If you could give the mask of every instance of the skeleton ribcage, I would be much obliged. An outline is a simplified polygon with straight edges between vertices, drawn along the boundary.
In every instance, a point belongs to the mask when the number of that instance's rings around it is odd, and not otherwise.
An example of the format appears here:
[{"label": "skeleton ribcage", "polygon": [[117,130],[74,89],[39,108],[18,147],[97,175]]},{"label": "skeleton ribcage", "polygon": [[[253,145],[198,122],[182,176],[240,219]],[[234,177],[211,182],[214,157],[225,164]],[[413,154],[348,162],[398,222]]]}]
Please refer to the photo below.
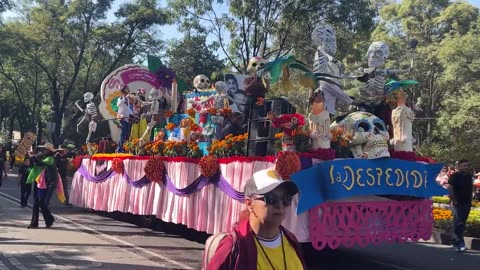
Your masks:
[{"label": "skeleton ribcage", "polygon": [[379,102],[383,100],[384,93],[385,77],[381,75],[377,75],[374,77],[369,79],[366,83],[360,90],[361,95],[363,100],[367,101],[374,102]]},{"label": "skeleton ribcage", "polygon": [[342,71],[342,67],[340,62],[333,62],[329,61],[326,55],[321,52],[322,51],[317,50],[314,63],[313,70],[318,81],[323,81],[332,82],[340,86],[341,84],[339,80],[334,77],[339,77]]},{"label": "skeleton ribcage", "polygon": [[225,98],[222,96],[216,96],[215,99],[215,105],[214,105],[217,110],[223,109],[224,108],[226,104],[225,103]]},{"label": "skeleton ribcage", "polygon": [[97,116],[98,112],[97,108],[93,102],[89,103],[88,103],[85,110],[85,113],[90,116],[90,119],[95,119]]}]

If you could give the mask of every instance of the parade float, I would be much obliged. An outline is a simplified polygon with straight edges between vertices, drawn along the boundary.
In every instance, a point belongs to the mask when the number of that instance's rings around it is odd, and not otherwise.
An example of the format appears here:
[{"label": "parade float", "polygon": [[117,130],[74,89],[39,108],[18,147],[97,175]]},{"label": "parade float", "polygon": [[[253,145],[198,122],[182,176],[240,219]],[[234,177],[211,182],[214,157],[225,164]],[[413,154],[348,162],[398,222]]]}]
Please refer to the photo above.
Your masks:
[{"label": "parade float", "polygon": [[[340,62],[333,57],[336,50],[335,31],[330,25],[322,24],[315,28],[312,37],[317,47],[313,72],[291,55],[267,62],[259,57],[252,58],[248,68],[249,75],[225,76],[225,80],[211,85],[205,74],[194,78],[194,88],[187,91],[179,90],[174,71],[150,58],[149,66],[129,65],[121,67],[105,78],[101,91],[100,113],[110,124],[111,140],[102,139],[96,143],[88,141],[84,149],[86,155],[77,157],[75,162],[78,169],[73,178],[70,200],[76,206],[102,211],[117,211],[142,215],[153,215],[160,220],[184,225],[195,230],[212,234],[229,231],[238,220],[243,209],[243,186],[255,171],[273,167],[285,181],[294,181],[300,190],[284,223],[296,236],[300,242],[311,242],[316,249],[361,246],[386,242],[390,243],[431,238],[433,220],[431,196],[447,194],[434,180],[443,166],[429,158],[417,155],[413,149],[412,122],[415,114],[407,105],[404,90],[417,82],[388,80],[389,76],[404,71],[381,69],[389,53],[387,44],[380,42],[374,42],[367,53],[369,66],[357,76],[341,74]],[[294,107],[286,99],[264,99],[271,85],[280,84],[287,89],[296,87],[288,76],[294,71],[300,74],[299,86],[311,89],[311,112],[306,116],[296,113]],[[131,132],[129,140],[121,147],[125,153],[107,153],[120,138],[117,101],[126,85],[134,95],[125,97],[125,102],[132,104],[132,111],[138,112],[134,125],[141,119],[148,123],[140,132]],[[234,110],[243,113],[248,133],[218,137]],[[353,78],[363,82],[362,92],[372,100],[354,101],[343,91],[341,81]],[[372,109],[358,110],[332,120],[337,99],[344,103]],[[90,124],[90,133],[94,132],[95,124]]]}]

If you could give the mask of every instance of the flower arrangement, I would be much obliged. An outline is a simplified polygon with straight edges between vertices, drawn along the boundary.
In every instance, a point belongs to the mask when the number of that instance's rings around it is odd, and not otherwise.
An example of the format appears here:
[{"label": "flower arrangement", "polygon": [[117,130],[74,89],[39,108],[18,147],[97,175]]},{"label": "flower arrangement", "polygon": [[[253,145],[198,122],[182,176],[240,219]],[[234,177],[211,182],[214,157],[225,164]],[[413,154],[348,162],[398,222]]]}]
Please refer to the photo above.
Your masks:
[{"label": "flower arrangement", "polygon": [[173,116],[173,112],[171,111],[166,111],[165,113],[165,117],[168,118],[172,116]]},{"label": "flower arrangement", "polygon": [[212,107],[211,107],[209,108],[208,108],[207,112],[211,115],[216,115],[217,113],[217,112],[216,108]]},{"label": "flower arrangement", "polygon": [[331,129],[331,148],[335,150],[337,154],[337,157],[342,158],[346,158],[353,157],[351,152],[349,148],[348,148],[352,139],[353,135],[349,133],[346,133],[344,129],[341,126]]},{"label": "flower arrangement", "polygon": [[80,155],[89,155],[91,156],[97,153],[98,153],[98,148],[99,148],[97,143],[89,143],[82,145],[82,146],[79,152]]},{"label": "flower arrangement", "polygon": [[211,177],[218,173],[220,168],[219,169],[219,164],[218,160],[215,156],[209,155],[210,156],[206,156],[202,157],[199,163],[200,168],[202,175],[206,176],[207,177]]},{"label": "flower arrangement", "polygon": [[301,170],[301,162],[299,157],[296,153],[288,151],[283,151],[278,153],[277,160],[275,166],[275,171],[285,180],[290,180],[290,178],[291,174],[295,173]]},{"label": "flower arrangement", "polygon": [[155,73],[160,82],[161,86],[168,88],[172,86],[173,80],[175,79],[176,75],[175,71],[165,66],[161,66]]},{"label": "flower arrangement", "polygon": [[115,173],[119,174],[123,174],[124,170],[124,167],[123,160],[118,158],[114,158],[112,161],[112,169]]},{"label": "flower arrangement", "polygon": [[124,153],[112,153],[110,154],[102,153],[100,154],[96,154],[92,156],[92,160],[109,160],[117,158],[118,159],[125,159],[133,156],[132,154]]},{"label": "flower arrangement", "polygon": [[273,127],[277,128],[281,128],[283,132],[285,138],[285,135],[291,137],[293,136],[302,129],[305,124],[305,119],[303,115],[295,113],[296,114],[284,114],[277,117],[273,117],[272,121],[273,125]]},{"label": "flower arrangement", "polygon": [[217,157],[222,158],[236,156],[246,156],[246,146],[248,138],[248,134],[246,133],[242,135],[234,136],[230,134],[225,137],[225,139],[220,141],[216,140],[213,141],[208,150],[210,155],[213,155]]},{"label": "flower arrangement", "polygon": [[194,109],[192,108],[188,109],[186,112],[190,117],[194,118],[196,113]]},{"label": "flower arrangement", "polygon": [[130,140],[125,143],[124,144],[123,149],[124,147],[124,150],[131,154],[138,155],[144,155],[144,147],[143,147],[145,143],[144,142],[137,138],[137,139]]},{"label": "flower arrangement", "polygon": [[192,158],[199,158],[203,156],[197,142],[193,141],[189,141],[183,140],[185,141],[174,142],[176,141],[168,141],[164,143],[164,147],[162,152],[163,156],[170,157],[179,157],[177,156]]},{"label": "flower arrangement", "polygon": [[176,125],[172,122],[168,122],[165,128],[165,129],[171,131],[175,128],[176,128]]},{"label": "flower arrangement", "polygon": [[144,151],[145,155],[162,155],[164,147],[165,144],[163,140],[158,140],[145,144],[144,147]]},{"label": "flower arrangement", "polygon": [[145,172],[145,176],[150,180],[157,183],[163,182],[164,177],[166,169],[164,164],[160,157],[153,157],[148,160],[144,169]]},{"label": "flower arrangement", "polygon": [[295,151],[301,153],[305,153],[311,151],[310,132],[304,129],[300,129],[295,132],[295,135],[294,135],[290,137],[283,132],[278,133],[274,135],[275,140],[274,144],[274,148],[278,151],[282,151],[282,145],[286,139],[289,140],[293,143],[295,147]]},{"label": "flower arrangement", "polygon": [[232,110],[229,108],[222,108],[224,109],[220,109],[220,113],[223,117],[228,118],[229,118],[232,113]]}]

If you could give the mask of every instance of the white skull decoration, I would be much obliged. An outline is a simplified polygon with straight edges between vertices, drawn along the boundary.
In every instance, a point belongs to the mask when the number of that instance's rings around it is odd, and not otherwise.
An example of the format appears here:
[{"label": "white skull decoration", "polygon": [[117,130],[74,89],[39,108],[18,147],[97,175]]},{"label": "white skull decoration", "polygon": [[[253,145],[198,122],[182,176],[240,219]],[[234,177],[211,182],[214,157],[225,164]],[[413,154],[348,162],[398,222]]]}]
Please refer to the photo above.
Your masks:
[{"label": "white skull decoration", "polygon": [[258,70],[266,64],[266,60],[261,57],[257,56],[250,58],[249,63],[248,61],[247,71],[251,76],[255,75]]},{"label": "white skull decoration", "polygon": [[312,39],[314,43],[317,47],[319,47],[324,50],[323,51],[333,57],[336,53],[337,48],[336,39],[336,35],[335,31],[331,25],[322,23],[318,25],[317,25],[313,31],[312,34]]},{"label": "white skull decoration", "polygon": [[152,88],[149,94],[149,100],[152,101],[156,100],[160,98],[160,94],[161,94],[160,90],[156,89],[157,88]]},{"label": "white skull decoration", "polygon": [[90,92],[86,92],[84,95],[84,102],[87,103],[91,101],[92,99],[93,101],[94,95],[94,94]]},{"label": "white skull decoration", "polygon": [[386,157],[390,156],[388,149],[389,134],[385,124],[381,119],[370,113],[366,112],[356,112],[348,115],[343,119],[341,121],[332,123],[331,130],[340,127],[343,129],[343,137],[349,141],[350,150],[352,151],[354,158],[374,159]]},{"label": "white skull decoration", "polygon": [[381,41],[376,41],[378,42],[373,42],[370,46],[367,52],[366,56],[368,60],[368,66],[373,68],[382,66],[385,64],[385,60],[388,58],[389,54],[389,48],[387,44],[385,42]]},{"label": "white skull decoration", "polygon": [[194,79],[193,84],[196,89],[203,90],[207,89],[210,85],[210,82],[208,77],[204,75],[200,74],[202,75],[197,75]]}]

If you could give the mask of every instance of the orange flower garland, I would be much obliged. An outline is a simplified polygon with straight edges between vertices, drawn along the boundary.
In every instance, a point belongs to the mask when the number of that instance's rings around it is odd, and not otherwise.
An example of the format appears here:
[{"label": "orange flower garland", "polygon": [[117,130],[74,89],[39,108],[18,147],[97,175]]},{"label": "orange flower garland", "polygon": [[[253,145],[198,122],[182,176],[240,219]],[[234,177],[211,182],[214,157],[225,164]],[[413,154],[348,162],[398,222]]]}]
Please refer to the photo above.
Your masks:
[{"label": "orange flower garland", "polygon": [[119,174],[123,174],[124,170],[124,167],[123,160],[119,158],[114,158],[112,161],[112,169],[115,173]]},{"label": "orange flower garland", "polygon": [[165,113],[165,117],[168,118],[172,116],[173,116],[173,112],[171,111],[166,111]]},{"label": "orange flower garland", "polygon": [[163,182],[165,171],[166,170],[163,162],[161,158],[155,157],[153,157],[148,160],[144,169],[145,175],[148,179],[154,182],[158,183]]},{"label": "orange flower garland", "polygon": [[279,152],[278,155],[275,167],[275,171],[285,180],[290,180],[290,175],[297,172],[301,170],[301,162],[299,157],[296,153],[288,151],[284,151],[286,152]]},{"label": "orange flower garland", "polygon": [[219,170],[219,164],[218,160],[215,156],[209,155],[210,156],[205,156],[201,158],[199,164],[202,175],[206,176],[207,177],[211,177],[215,175]]},{"label": "orange flower garland", "polygon": [[196,112],[194,112],[196,111],[192,108],[189,109],[185,112],[191,117],[195,117]]},{"label": "orange flower garland", "polygon": [[176,126],[174,123],[170,122],[166,125],[166,127],[165,128],[170,131],[172,131]]}]

